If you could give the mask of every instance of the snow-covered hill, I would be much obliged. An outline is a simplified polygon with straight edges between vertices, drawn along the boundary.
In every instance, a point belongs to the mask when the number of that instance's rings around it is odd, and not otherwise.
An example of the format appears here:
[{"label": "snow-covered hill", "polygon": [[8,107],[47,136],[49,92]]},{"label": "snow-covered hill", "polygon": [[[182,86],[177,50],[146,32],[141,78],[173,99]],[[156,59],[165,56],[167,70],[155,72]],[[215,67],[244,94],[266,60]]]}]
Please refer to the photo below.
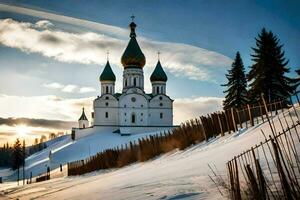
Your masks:
[{"label": "snow-covered hill", "polygon": [[[266,133],[270,133],[270,129],[268,124],[264,123],[236,133],[227,135],[223,137],[218,137],[191,147],[183,151],[177,150],[161,156],[151,161],[143,163],[138,163],[119,169],[95,172],[81,176],[56,178],[48,181],[18,187],[7,184],[0,185],[0,191],[5,192],[10,198],[29,199],[125,199],[212,199],[221,199],[222,197],[218,192],[208,176],[211,172],[206,164],[215,164],[221,174],[226,174],[226,162],[239,153],[264,140],[264,138],[260,131],[262,128]],[[82,140],[76,141],[76,146],[67,137],[52,145],[53,153],[53,162],[63,162],[67,155],[75,159],[82,158],[88,155],[87,151],[93,153],[105,148],[109,147],[113,145],[103,139],[106,138],[120,144],[124,144],[124,139],[120,139],[118,135],[108,134],[103,133],[102,139],[96,135],[91,135]],[[27,160],[34,165],[38,159],[33,157]],[[137,136],[125,137],[128,141],[136,138]],[[274,123],[279,127],[278,119],[274,117]],[[47,155],[47,150],[39,155]],[[85,142],[90,142],[90,148]],[[54,174],[60,173],[57,169]]]}]

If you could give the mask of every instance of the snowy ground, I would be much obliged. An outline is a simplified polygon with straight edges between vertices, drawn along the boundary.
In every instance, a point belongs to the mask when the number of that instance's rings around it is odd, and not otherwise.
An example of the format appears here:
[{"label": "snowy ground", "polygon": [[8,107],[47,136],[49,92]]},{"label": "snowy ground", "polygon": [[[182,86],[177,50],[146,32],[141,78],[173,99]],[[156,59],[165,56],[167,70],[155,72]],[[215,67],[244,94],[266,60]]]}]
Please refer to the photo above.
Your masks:
[{"label": "snowy ground", "polygon": [[[226,173],[226,162],[236,155],[254,145],[264,140],[264,138],[260,131],[262,129],[269,134],[270,130],[269,125],[267,123],[248,128],[248,130],[212,139],[208,142],[204,142],[189,148],[184,151],[174,151],[148,162],[142,163],[138,163],[119,169],[95,172],[81,176],[71,177],[66,177],[64,171],[63,173],[56,169],[53,173],[57,178],[60,173],[63,177],[53,179],[49,181],[22,186],[16,186],[16,182],[0,184],[0,196],[6,194],[2,198],[37,199],[132,199],[166,199],[170,200],[179,199],[222,199],[223,197],[219,194],[214,185],[209,179],[208,174],[211,174],[207,164],[215,164],[222,175]],[[67,139],[63,139],[54,152],[53,157],[54,161],[62,162],[70,153],[76,154],[79,157],[87,156],[85,152],[93,152],[95,147],[94,142],[97,146],[106,145],[110,145],[105,141],[96,140],[99,136],[91,135],[84,139],[92,144],[92,148],[78,141],[78,145],[73,147]],[[118,140],[115,135],[107,134],[108,139],[114,139]],[[33,165],[38,159],[33,156],[31,159]],[[276,117],[274,122],[278,128],[280,126]],[[47,152],[43,152],[40,154],[47,154]],[[129,138],[129,140],[137,138]]]}]

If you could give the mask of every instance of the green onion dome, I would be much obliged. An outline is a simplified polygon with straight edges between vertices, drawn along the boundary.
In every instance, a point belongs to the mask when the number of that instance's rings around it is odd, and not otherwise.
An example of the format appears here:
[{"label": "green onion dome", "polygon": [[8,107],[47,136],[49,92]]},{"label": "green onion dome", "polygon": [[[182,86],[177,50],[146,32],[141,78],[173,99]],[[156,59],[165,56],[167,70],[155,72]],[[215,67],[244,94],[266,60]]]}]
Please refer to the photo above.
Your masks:
[{"label": "green onion dome", "polygon": [[167,76],[162,67],[160,61],[158,61],[156,66],[153,72],[150,77],[151,82],[157,81],[161,81],[166,82],[168,78],[167,77]]},{"label": "green onion dome", "polygon": [[116,81],[116,78],[114,73],[113,72],[109,63],[109,62],[108,60],[103,71],[100,76],[100,81]]},{"label": "green onion dome", "polygon": [[131,30],[130,36],[130,40],[122,56],[121,61],[121,62],[125,69],[126,68],[143,68],[146,62],[146,59],[143,53],[140,48],[138,43],[136,39],[136,35],[135,31],[136,25],[134,22],[131,22],[131,23],[129,26]]}]

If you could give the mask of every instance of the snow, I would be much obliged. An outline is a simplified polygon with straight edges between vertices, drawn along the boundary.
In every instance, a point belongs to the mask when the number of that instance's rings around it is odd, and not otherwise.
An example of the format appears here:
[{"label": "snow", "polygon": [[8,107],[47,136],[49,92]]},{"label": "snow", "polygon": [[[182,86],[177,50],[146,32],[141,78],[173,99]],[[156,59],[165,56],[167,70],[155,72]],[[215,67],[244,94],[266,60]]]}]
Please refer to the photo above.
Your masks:
[{"label": "snow", "polygon": [[[10,183],[5,183],[0,186],[0,193],[5,193],[9,198],[30,199],[107,199],[111,200],[118,199],[166,199],[170,200],[181,199],[223,199],[209,178],[207,174],[211,174],[208,164],[216,165],[221,175],[226,175],[226,162],[238,154],[246,150],[250,147],[263,141],[264,137],[261,133],[261,128],[267,134],[271,133],[268,123],[264,123],[232,134],[228,134],[223,137],[212,138],[208,141],[197,144],[183,151],[175,150],[150,161],[142,163],[136,163],[120,169],[106,170],[99,171],[80,176],[66,177],[66,168],[61,172],[57,169],[50,173],[55,177],[49,181],[21,186],[9,185]],[[123,144],[131,140],[136,140],[140,137],[145,137],[146,134],[127,137],[109,133],[103,133],[86,136],[77,141],[73,142],[67,137],[51,145],[43,152],[38,155],[42,161],[50,150],[53,150],[51,166],[57,163],[64,163],[68,160],[72,160],[81,159],[100,150],[111,147],[117,144]],[[28,164],[31,162],[30,169],[34,169],[34,166],[42,166],[46,161],[36,164],[33,162],[37,160],[36,155],[28,159]],[[273,123],[279,128],[279,123],[276,116]]]}]

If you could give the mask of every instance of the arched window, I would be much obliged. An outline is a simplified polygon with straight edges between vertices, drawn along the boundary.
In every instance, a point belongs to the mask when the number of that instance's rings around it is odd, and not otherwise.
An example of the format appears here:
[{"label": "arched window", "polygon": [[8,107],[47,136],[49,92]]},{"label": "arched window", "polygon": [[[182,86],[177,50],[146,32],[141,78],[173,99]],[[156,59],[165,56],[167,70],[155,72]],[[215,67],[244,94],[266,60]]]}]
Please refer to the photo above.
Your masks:
[{"label": "arched window", "polygon": [[125,79],[125,87],[127,87],[127,79]]},{"label": "arched window", "polygon": [[163,113],[160,113],[160,117],[162,120],[163,116]]},{"label": "arched window", "polygon": [[106,86],[106,93],[109,93],[109,88],[110,87]]},{"label": "arched window", "polygon": [[157,94],[159,94],[159,86],[155,89],[157,89]]},{"label": "arched window", "polygon": [[131,118],[131,123],[135,123],[136,121],[136,117],[134,113],[132,113]]},{"label": "arched window", "polygon": [[85,128],[85,124],[83,124],[83,128]]},{"label": "arched window", "polygon": [[108,118],[108,112],[105,112],[105,117]]},{"label": "arched window", "polygon": [[161,86],[161,93],[165,93],[163,91],[163,86]]},{"label": "arched window", "polygon": [[136,78],[134,78],[133,81],[133,85],[136,86]]}]

